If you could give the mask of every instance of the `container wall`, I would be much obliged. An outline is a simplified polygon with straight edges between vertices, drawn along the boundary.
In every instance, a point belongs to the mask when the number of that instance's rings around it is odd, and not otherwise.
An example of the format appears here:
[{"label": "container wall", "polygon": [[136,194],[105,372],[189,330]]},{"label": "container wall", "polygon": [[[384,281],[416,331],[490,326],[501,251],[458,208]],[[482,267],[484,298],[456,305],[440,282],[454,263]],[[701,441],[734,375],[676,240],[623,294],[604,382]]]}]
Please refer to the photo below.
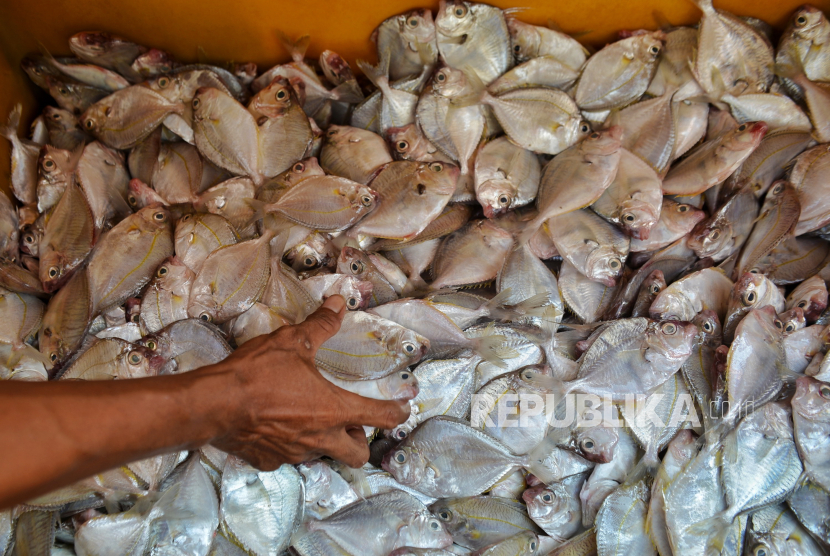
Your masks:
[{"label": "container wall", "polygon": [[[183,61],[220,61],[256,62],[263,69],[289,58],[279,44],[276,31],[280,30],[293,37],[309,34],[312,39],[308,55],[315,56],[325,49],[335,50],[351,62],[356,58],[375,59],[369,36],[374,27],[385,18],[415,7],[437,7],[434,3],[415,0],[319,0],[315,2],[256,0],[236,3],[222,0],[121,0],[117,2],[98,0],[4,0],[0,2],[0,118],[4,118],[15,102],[23,102],[26,109],[23,125],[27,125],[35,111],[34,88],[19,68],[19,61],[26,53],[45,48],[56,56],[69,54],[66,40],[80,30],[99,30],[114,33],[147,45],[164,49]],[[504,8],[522,6],[520,18],[531,23],[557,25],[586,43],[598,47],[612,39],[617,30],[647,28],[694,23],[701,16],[694,4],[685,0],[646,0],[642,1],[588,0],[553,2],[542,0],[499,0],[490,3]],[[804,0],[715,0],[718,7],[738,14],[759,17],[781,29],[792,12]],[[6,189],[9,166],[7,141],[0,141],[0,174]],[[830,0],[812,3],[830,12]]]}]

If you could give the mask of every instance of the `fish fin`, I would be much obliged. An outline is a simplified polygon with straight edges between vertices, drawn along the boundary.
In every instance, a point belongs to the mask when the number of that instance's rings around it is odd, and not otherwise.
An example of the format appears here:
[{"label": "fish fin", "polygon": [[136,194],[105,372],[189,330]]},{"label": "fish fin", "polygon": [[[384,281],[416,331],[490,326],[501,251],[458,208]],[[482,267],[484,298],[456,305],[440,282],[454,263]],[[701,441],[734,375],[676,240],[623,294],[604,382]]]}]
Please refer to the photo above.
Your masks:
[{"label": "fish fin", "polygon": [[[508,299],[512,292],[511,288],[506,288],[482,305],[482,308],[487,310],[488,314],[500,320],[508,320],[513,318],[513,312],[504,307],[506,299]],[[498,317],[495,315],[501,315]]]},{"label": "fish fin", "polygon": [[712,0],[689,0],[694,4],[702,11],[706,14],[714,13],[714,9]]},{"label": "fish fin", "polygon": [[732,464],[736,463],[738,459],[738,449],[737,434],[728,434],[723,437],[721,444],[722,444],[722,453],[723,461]]},{"label": "fish fin", "polygon": [[691,535],[698,536],[707,537],[709,546],[722,546],[732,521],[729,516],[727,509],[716,514],[712,517],[696,523],[687,528],[686,532]]},{"label": "fish fin", "polygon": [[[245,201],[254,213],[253,215],[246,224],[247,227],[264,218],[268,213],[267,209],[268,204],[263,201],[251,198],[249,199],[245,199]],[[200,202],[203,204],[207,202],[210,198],[210,191],[200,197]]]},{"label": "fish fin", "polygon": [[6,125],[0,127],[0,134],[1,134],[10,141],[13,142],[19,139],[18,132],[20,122],[22,114],[22,104],[18,103],[13,108],[9,114],[8,120]]},{"label": "fish fin", "polygon": [[515,357],[518,355],[515,349],[505,346],[506,338],[502,335],[496,334],[494,324],[491,322],[485,330],[482,336],[474,340],[475,346],[474,350],[485,360],[501,368],[507,368],[507,364],[503,360]]},{"label": "fish fin", "polygon": [[549,485],[557,481],[558,477],[545,465],[545,461],[554,453],[560,449],[558,445],[558,436],[549,434],[535,447],[525,456],[524,467],[544,484]]},{"label": "fish fin", "polygon": [[562,312],[556,306],[551,303],[550,292],[541,292],[528,298],[514,306],[523,316],[531,316],[551,320],[555,319],[562,316]]},{"label": "fish fin", "polygon": [[530,8],[524,7],[510,7],[512,8],[507,8],[502,11],[505,17],[511,17],[515,15],[524,12]]},{"label": "fish fin", "polygon": [[354,80],[350,80],[344,82],[330,90],[330,93],[337,101],[350,104],[356,104],[364,100],[364,96]]},{"label": "fish fin", "polygon": [[773,72],[776,76],[793,80],[796,78],[804,75],[804,68],[800,61],[794,56],[791,64],[777,63],[773,65]]},{"label": "fish fin", "polygon": [[[654,477],[661,463],[658,452],[658,445],[649,445],[643,457],[638,465],[642,464],[645,472]],[[637,467],[635,467],[633,471],[637,469]],[[628,476],[626,480],[628,483]]]},{"label": "fish fin", "polygon": [[294,62],[302,62],[305,57],[306,52],[310,43],[310,35],[304,35],[295,40],[297,41],[292,40],[282,31],[277,31],[277,35],[283,48],[288,52]]},{"label": "fish fin", "polygon": [[195,145],[194,131],[183,117],[176,113],[170,113],[162,122],[166,128],[191,145]]},{"label": "fish fin", "polygon": [[382,93],[389,90],[388,74],[387,68],[382,68],[379,62],[378,66],[373,66],[364,60],[359,59],[355,62],[358,67],[364,74]]}]

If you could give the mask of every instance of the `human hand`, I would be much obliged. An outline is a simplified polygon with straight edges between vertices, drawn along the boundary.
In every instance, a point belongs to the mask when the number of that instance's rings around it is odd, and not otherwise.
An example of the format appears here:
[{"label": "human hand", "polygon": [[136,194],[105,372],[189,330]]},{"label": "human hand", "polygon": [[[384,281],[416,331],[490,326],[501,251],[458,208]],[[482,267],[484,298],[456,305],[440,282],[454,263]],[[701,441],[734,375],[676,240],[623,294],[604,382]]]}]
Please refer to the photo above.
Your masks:
[{"label": "human hand", "polygon": [[294,464],[327,455],[352,467],[360,467],[369,459],[369,451],[362,425],[391,429],[405,421],[410,413],[408,402],[384,401],[365,398],[342,389],[323,378],[315,367],[315,353],[321,344],[336,334],[345,313],[345,302],[341,296],[332,296],[301,324],[283,327],[268,335],[263,335],[247,342],[220,364],[214,372],[226,373],[234,386],[228,400],[237,406],[237,416],[227,432],[210,442],[215,447],[240,457],[258,469],[274,470],[284,463]]}]

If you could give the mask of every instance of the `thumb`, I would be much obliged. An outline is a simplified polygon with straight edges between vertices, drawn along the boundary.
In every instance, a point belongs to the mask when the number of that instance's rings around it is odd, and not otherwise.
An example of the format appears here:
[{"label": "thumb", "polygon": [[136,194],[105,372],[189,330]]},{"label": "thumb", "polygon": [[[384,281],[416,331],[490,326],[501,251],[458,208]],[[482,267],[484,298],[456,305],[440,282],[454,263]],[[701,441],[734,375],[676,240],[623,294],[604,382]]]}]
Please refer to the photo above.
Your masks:
[{"label": "thumb", "polygon": [[341,295],[334,295],[325,300],[321,307],[311,314],[301,323],[297,325],[298,332],[310,342],[312,350],[316,351],[325,341],[332,337],[339,331],[341,323],[345,314],[345,301]]}]

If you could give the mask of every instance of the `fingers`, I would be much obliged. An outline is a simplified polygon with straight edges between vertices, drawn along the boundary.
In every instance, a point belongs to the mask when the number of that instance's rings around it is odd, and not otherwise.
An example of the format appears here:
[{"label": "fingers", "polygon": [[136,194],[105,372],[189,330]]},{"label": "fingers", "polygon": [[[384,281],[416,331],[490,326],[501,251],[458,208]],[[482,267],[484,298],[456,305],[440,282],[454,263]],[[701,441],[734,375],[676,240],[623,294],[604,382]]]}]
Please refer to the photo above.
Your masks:
[{"label": "fingers", "polygon": [[340,328],[341,323],[345,313],[345,302],[341,295],[334,295],[325,300],[322,306],[309,316],[301,323],[297,325],[297,330],[311,345],[310,349],[315,350],[322,344],[337,333]]},{"label": "fingers", "polygon": [[343,422],[338,424],[350,426],[359,426],[363,425],[385,429],[391,429],[406,421],[412,413],[408,401],[389,401],[366,398],[343,390],[340,399],[343,406],[343,410],[341,418]]},{"label": "fingers", "polygon": [[370,453],[367,439],[362,428],[352,429],[347,430],[341,427],[333,440],[331,447],[324,449],[325,454],[353,468],[358,468],[364,465],[369,459]]}]

